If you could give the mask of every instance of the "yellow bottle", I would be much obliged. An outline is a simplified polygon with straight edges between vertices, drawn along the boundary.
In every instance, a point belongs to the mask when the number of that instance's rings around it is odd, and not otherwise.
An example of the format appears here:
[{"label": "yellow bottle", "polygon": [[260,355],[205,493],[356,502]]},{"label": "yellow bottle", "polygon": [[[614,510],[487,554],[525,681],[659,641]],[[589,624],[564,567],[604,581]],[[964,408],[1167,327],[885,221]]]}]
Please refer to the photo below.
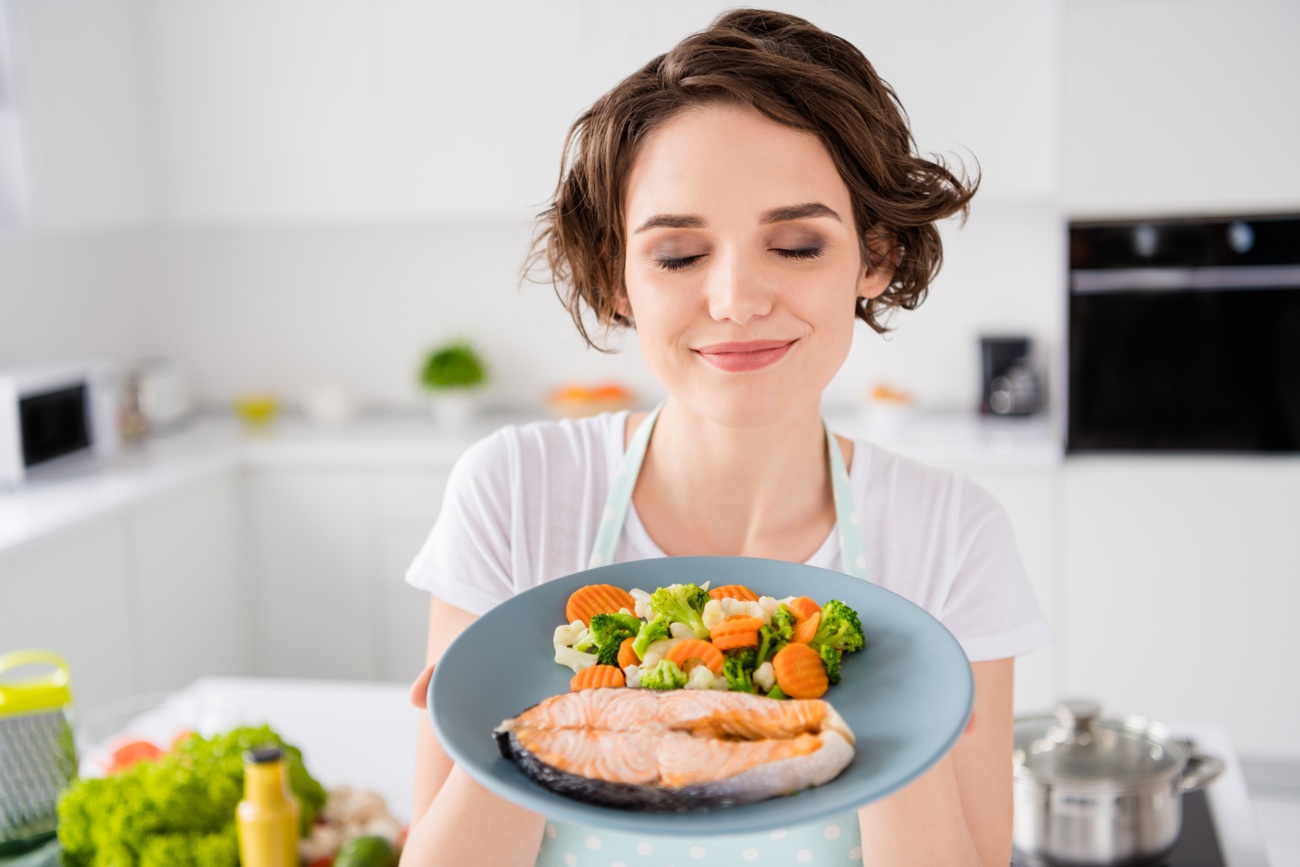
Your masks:
[{"label": "yellow bottle", "polygon": [[282,752],[279,748],[264,748],[244,752],[245,780],[245,798],[238,804],[236,821],[241,867],[297,867],[299,861],[297,844],[299,835],[299,805],[289,789],[286,766]]}]

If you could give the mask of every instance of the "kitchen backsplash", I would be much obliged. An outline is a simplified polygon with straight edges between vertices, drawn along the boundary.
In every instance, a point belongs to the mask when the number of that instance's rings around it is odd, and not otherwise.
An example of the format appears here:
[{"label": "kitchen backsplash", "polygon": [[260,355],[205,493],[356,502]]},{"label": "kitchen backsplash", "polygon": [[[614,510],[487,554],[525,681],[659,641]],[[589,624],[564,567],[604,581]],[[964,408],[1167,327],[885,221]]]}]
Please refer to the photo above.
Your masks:
[{"label": "kitchen backsplash", "polygon": [[[414,408],[421,402],[414,375],[423,351],[440,341],[463,336],[480,346],[491,368],[490,403],[533,406],[561,382],[618,379],[651,400],[660,393],[641,362],[634,334],[615,335],[608,344],[622,351],[608,355],[586,349],[549,286],[519,281],[532,227],[521,222],[468,221],[196,227],[0,238],[0,366],[92,354],[123,363],[147,355],[172,355],[188,371],[199,403],[226,404],[234,394],[268,390],[291,402],[311,388],[327,383],[343,388],[365,407]],[[828,404],[852,406],[879,382],[910,391],[923,406],[974,407],[980,398],[978,336],[989,332],[1032,335],[1052,369],[1061,343],[1064,303],[1064,219],[1055,203],[977,199],[967,225],[945,224],[945,266],[925,305],[895,317],[896,331],[882,338],[860,324],[849,361],[826,395]]]}]

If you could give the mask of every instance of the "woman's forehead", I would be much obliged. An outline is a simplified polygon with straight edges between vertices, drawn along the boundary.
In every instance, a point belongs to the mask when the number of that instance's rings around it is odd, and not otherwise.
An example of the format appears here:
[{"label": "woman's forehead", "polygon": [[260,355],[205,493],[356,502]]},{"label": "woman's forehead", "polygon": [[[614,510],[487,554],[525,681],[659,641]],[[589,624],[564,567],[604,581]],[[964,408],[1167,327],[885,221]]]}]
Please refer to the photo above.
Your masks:
[{"label": "woman's forehead", "polygon": [[698,216],[709,222],[709,215],[760,222],[776,209],[819,202],[847,221],[850,196],[827,149],[816,135],[775,122],[751,108],[728,105],[708,105],[685,110],[663,122],[641,146],[627,180],[624,218],[633,229],[659,214]]}]

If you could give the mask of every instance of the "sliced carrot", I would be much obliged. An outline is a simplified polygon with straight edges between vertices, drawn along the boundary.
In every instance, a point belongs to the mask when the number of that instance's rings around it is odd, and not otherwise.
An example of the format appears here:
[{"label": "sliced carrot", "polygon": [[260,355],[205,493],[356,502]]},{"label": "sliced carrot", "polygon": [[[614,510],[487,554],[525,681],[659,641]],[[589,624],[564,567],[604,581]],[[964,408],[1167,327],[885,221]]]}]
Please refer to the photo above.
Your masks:
[{"label": "sliced carrot", "polygon": [[811,617],[815,613],[819,612],[821,608],[815,601],[808,597],[804,596],[792,600],[787,605],[791,612],[795,615],[796,619],[801,621]]},{"label": "sliced carrot", "polygon": [[786,695],[798,699],[813,699],[821,697],[828,689],[829,683],[825,667],[818,653],[806,644],[797,644],[791,643],[782,648],[772,660],[777,684]]},{"label": "sliced carrot", "polygon": [[620,609],[625,608],[630,612],[635,610],[635,599],[626,590],[606,584],[582,586],[570,596],[567,603],[565,615],[568,621],[580,620],[584,625],[589,626],[591,617],[600,613],[618,613]]},{"label": "sliced carrot", "polygon": [[624,668],[630,665],[639,665],[641,660],[633,648],[635,637],[628,637],[621,643],[617,659],[619,666]]},{"label": "sliced carrot", "polygon": [[719,637],[735,633],[756,632],[763,624],[761,619],[755,617],[735,616],[722,621],[714,625],[710,631],[711,637],[715,642]]},{"label": "sliced carrot", "polygon": [[721,674],[724,658],[719,649],[709,642],[701,639],[687,639],[678,643],[671,648],[666,658],[676,664],[684,670],[686,661],[693,658],[701,660],[714,674]]},{"label": "sliced carrot", "polygon": [[575,691],[588,688],[619,687],[625,686],[625,679],[622,671],[618,667],[607,665],[597,664],[583,669],[575,674],[571,681],[571,690]]},{"label": "sliced carrot", "polygon": [[744,601],[757,602],[760,598],[753,591],[743,585],[735,584],[721,586],[709,590],[709,596],[713,599],[718,600],[728,598]]},{"label": "sliced carrot", "polygon": [[821,612],[817,611],[810,618],[796,621],[791,638],[791,643],[808,645],[815,636],[821,620]]},{"label": "sliced carrot", "polygon": [[750,631],[736,631],[716,636],[712,643],[715,648],[722,651],[748,647],[759,647],[759,633],[755,630]]}]

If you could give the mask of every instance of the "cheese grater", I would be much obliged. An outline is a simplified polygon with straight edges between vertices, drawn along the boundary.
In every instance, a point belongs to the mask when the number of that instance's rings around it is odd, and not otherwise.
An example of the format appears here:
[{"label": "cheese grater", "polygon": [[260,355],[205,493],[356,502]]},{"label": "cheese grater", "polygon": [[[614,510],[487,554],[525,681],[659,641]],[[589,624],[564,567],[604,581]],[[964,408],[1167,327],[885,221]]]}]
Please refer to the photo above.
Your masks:
[{"label": "cheese grater", "polygon": [[[28,650],[0,655],[0,852],[14,844],[34,842],[53,834],[57,825],[57,803],[59,796],[76,775],[76,755],[70,718],[71,702],[68,666],[62,658],[48,651]],[[52,666],[54,670],[44,675],[20,680],[11,678],[8,673],[17,668],[31,665]]]}]

